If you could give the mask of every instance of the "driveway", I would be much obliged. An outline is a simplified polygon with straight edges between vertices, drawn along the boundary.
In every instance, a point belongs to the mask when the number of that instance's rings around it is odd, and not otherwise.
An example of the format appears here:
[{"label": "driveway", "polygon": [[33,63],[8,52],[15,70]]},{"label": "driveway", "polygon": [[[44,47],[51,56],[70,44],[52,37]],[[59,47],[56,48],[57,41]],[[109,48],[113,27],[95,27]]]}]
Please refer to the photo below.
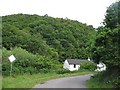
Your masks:
[{"label": "driveway", "polygon": [[87,88],[86,85],[86,80],[89,80],[90,78],[93,74],[90,74],[86,75],[78,76],[68,77],[62,78],[50,80],[46,82],[43,84],[39,84],[34,87],[35,88]]}]

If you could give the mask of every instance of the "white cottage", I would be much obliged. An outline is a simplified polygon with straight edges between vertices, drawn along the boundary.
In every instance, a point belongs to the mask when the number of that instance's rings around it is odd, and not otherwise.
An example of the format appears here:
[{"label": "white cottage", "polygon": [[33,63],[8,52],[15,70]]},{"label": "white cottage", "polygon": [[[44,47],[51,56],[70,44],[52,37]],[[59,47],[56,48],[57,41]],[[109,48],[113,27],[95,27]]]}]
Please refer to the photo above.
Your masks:
[{"label": "white cottage", "polygon": [[78,70],[80,67],[80,60],[70,59],[66,59],[63,66],[64,69],[67,69],[71,71]]}]

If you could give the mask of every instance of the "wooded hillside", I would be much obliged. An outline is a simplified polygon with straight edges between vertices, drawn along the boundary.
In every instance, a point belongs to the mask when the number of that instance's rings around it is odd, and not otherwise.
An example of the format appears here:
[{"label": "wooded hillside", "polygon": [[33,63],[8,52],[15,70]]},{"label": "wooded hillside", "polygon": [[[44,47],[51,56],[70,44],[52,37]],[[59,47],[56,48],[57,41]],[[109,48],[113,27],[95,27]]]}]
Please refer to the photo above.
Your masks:
[{"label": "wooded hillside", "polygon": [[4,47],[9,50],[11,48],[16,47],[20,47],[27,50],[28,51],[35,54],[37,53],[41,55],[48,56],[53,56],[55,59],[59,57],[59,60],[62,61],[66,58],[82,58],[86,59],[86,58],[90,57],[90,49],[92,45],[95,34],[95,30],[92,26],[88,26],[77,21],[73,21],[68,19],[67,20],[60,18],[54,18],[47,16],[30,15],[18,14],[16,15],[12,15],[3,17],[3,47]]},{"label": "wooded hillside", "polygon": [[[4,50],[10,51],[17,55],[18,57],[19,58],[23,56],[18,54],[20,53],[24,53],[25,55],[25,52],[33,54],[39,56],[44,57],[45,61],[47,56],[47,60],[53,62],[52,60],[59,62],[63,62],[66,58],[87,59],[89,57],[91,57],[91,47],[93,46],[96,32],[94,28],[90,25],[83,24],[77,21],[74,21],[69,19],[57,18],[50,17],[47,15],[43,16],[33,15],[22,14],[18,14],[14,15],[4,16],[2,18],[2,27],[3,47],[4,47],[3,51],[4,53]],[[24,62],[31,62],[31,59],[23,55],[24,57]],[[4,59],[4,55],[6,55],[7,54],[3,54],[3,64],[5,60],[6,62],[8,58]],[[41,63],[41,59],[40,58],[35,62],[39,62],[36,64],[40,65],[38,63]],[[15,61],[20,63],[21,59]],[[30,67],[27,65],[26,63],[26,67]],[[21,68],[23,65],[20,64]],[[15,53],[14,52],[15,50],[17,52]],[[18,49],[18,53],[17,51]]]}]

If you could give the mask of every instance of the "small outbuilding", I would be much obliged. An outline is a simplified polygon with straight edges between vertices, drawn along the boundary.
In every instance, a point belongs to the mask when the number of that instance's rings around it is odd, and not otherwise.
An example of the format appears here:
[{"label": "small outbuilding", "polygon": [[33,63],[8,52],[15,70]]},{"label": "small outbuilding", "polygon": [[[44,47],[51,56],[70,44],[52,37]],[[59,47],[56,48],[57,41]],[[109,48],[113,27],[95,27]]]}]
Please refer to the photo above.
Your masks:
[{"label": "small outbuilding", "polygon": [[106,69],[106,65],[104,63],[100,62],[101,63],[97,64],[97,69],[94,71],[105,71]]},{"label": "small outbuilding", "polygon": [[80,67],[80,60],[72,59],[66,59],[63,66],[64,69],[67,69],[71,71],[78,70]]}]

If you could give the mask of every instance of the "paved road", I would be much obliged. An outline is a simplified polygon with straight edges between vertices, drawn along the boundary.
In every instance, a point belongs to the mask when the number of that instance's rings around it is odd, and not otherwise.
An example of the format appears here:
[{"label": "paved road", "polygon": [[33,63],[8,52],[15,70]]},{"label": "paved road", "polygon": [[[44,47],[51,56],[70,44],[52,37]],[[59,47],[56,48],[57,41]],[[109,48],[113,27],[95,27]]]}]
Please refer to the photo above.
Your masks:
[{"label": "paved road", "polygon": [[78,76],[70,77],[62,78],[51,80],[48,81],[43,84],[39,84],[34,87],[35,88],[86,88],[86,80],[91,79],[89,78],[93,75],[91,74],[87,74],[89,75]]}]

